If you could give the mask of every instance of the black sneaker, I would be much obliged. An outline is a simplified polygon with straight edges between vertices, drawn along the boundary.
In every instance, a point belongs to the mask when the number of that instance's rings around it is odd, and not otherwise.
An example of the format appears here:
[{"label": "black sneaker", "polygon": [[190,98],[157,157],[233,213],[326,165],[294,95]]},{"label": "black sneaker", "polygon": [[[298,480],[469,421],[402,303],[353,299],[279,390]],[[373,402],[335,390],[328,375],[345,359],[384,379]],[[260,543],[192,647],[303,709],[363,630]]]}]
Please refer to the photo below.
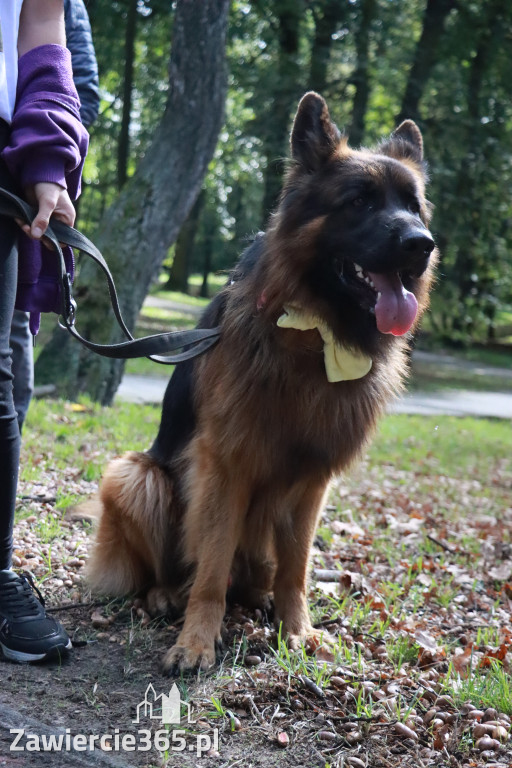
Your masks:
[{"label": "black sneaker", "polygon": [[[44,600],[29,574],[18,575],[12,571],[0,571],[0,648],[7,659],[19,662],[34,662],[65,654],[72,646],[71,641],[62,627],[55,619],[47,614],[44,608]],[[37,592],[37,599],[33,591]]]}]

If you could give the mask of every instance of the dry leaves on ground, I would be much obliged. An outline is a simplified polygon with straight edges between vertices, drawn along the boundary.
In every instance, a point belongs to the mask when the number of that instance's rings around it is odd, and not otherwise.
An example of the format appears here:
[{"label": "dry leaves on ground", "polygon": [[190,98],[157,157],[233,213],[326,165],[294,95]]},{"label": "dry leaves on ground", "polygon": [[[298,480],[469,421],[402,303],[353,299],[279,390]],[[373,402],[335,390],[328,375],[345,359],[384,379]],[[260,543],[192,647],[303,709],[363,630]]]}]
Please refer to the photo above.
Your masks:
[{"label": "dry leaves on ground", "polygon": [[[264,742],[283,753],[302,745],[317,765],[348,766],[506,766],[512,763],[510,742],[512,630],[512,475],[502,464],[484,485],[482,481],[372,467],[365,462],[351,478],[336,482],[319,528],[313,556],[310,601],[315,624],[334,636],[336,645],[310,649],[313,655],[288,653],[265,614],[234,608],[227,618],[224,638],[226,654],[218,673],[189,685],[189,695],[205,728],[212,727],[212,696],[216,699],[221,730],[221,757],[235,740],[257,732]],[[89,601],[81,576],[90,544],[90,530],[79,523],[67,523],[55,509],[56,488],[64,485],[87,496],[94,488],[70,467],[66,472],[45,470],[43,485],[21,488],[21,517],[15,529],[15,565],[34,572],[52,606]],[[125,607],[114,611],[87,604],[84,610],[98,641],[126,646],[161,630],[153,624],[133,634],[133,613]],[[223,764],[211,753],[210,764]]]}]

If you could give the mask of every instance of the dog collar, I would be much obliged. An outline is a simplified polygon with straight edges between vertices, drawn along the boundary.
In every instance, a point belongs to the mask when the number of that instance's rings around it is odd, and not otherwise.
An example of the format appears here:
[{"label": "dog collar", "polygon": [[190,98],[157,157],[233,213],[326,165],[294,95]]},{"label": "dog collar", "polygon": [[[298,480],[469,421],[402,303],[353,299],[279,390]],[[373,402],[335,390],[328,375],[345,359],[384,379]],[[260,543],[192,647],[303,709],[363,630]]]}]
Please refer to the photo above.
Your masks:
[{"label": "dog collar", "polygon": [[320,334],[324,343],[324,362],[328,381],[332,383],[358,379],[366,375],[372,367],[372,359],[366,355],[341,345],[334,337],[331,329],[319,318],[297,307],[285,305],[284,312],[277,321],[277,326],[285,328],[292,328],[298,330],[311,330],[316,328]]}]

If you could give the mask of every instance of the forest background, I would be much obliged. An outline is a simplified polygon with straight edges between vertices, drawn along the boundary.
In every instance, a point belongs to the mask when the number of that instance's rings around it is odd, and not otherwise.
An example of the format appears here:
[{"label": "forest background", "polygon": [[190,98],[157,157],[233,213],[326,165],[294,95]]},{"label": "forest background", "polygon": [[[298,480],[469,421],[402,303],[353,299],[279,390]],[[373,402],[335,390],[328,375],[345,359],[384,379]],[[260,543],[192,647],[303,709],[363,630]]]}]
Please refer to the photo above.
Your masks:
[{"label": "forest background", "polygon": [[[101,94],[100,116],[92,130],[90,152],[86,162],[78,226],[96,241],[109,261],[117,283],[125,318],[132,329],[149,288],[166,272],[167,287],[187,292],[191,273],[202,275],[200,292],[207,296],[209,275],[230,268],[253,234],[263,227],[275,205],[288,150],[288,133],[299,98],[311,88],[325,96],[336,123],[347,132],[351,146],[374,144],[406,117],[415,119],[423,131],[430,176],[429,196],[434,206],[433,233],[443,256],[427,329],[429,342],[445,345],[506,344],[512,340],[512,108],[510,89],[512,53],[512,4],[506,0],[214,0],[89,0],[88,7],[99,66]],[[36,376],[39,383],[60,381],[62,394],[86,391],[96,400],[111,402],[122,375],[123,363],[96,359],[56,331],[37,361]],[[82,333],[102,342],[119,340],[109,312],[107,292],[100,276],[84,264],[76,287]]]}]

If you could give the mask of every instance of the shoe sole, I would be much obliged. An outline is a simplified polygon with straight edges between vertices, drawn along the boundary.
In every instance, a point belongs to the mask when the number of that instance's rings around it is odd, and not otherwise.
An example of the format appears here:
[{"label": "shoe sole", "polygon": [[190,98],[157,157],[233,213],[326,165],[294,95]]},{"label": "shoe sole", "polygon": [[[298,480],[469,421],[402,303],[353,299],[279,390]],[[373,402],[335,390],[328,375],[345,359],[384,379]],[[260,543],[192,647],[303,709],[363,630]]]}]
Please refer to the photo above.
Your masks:
[{"label": "shoe sole", "polygon": [[4,655],[8,660],[23,663],[40,661],[64,654],[72,648],[72,643],[69,639],[66,646],[62,645],[54,646],[46,652],[40,654],[28,653],[14,650],[9,648],[0,642],[0,647]]}]

